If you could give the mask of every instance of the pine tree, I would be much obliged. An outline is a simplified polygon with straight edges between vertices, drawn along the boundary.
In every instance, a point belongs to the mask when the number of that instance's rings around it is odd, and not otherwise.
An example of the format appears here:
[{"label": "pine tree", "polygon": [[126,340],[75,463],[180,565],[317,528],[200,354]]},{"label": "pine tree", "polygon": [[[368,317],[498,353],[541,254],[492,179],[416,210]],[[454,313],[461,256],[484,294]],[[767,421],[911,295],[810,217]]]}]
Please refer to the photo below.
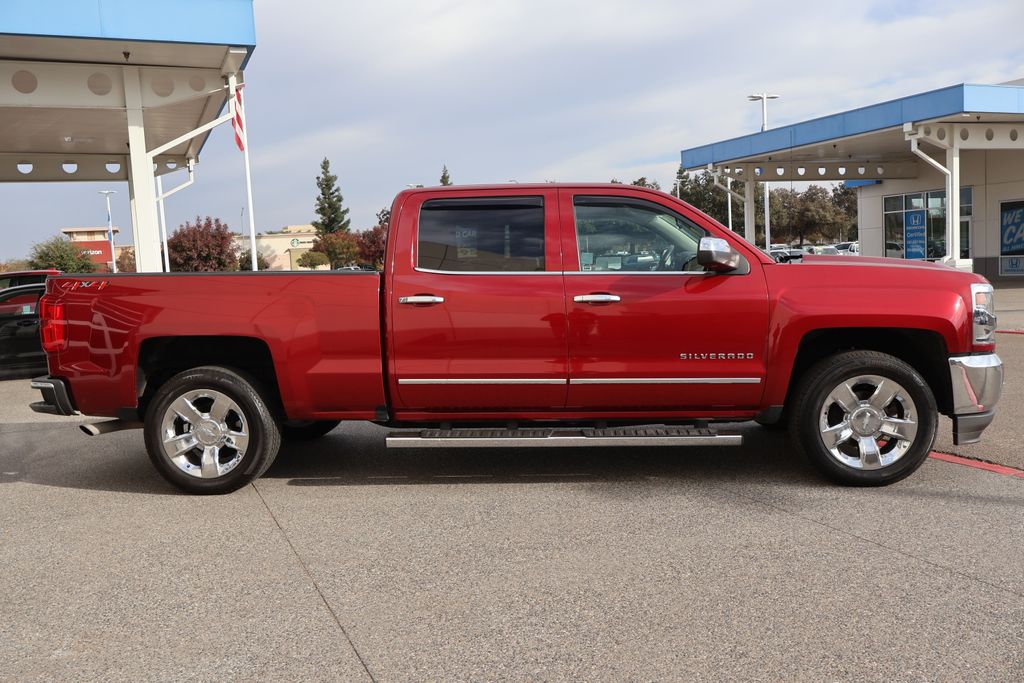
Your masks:
[{"label": "pine tree", "polygon": [[349,209],[342,207],[343,197],[337,183],[337,176],[331,173],[329,160],[325,157],[321,164],[321,174],[315,179],[319,192],[315,204],[315,212],[320,219],[311,222],[317,233],[321,236],[338,232],[348,232],[350,226]]},{"label": "pine tree", "polygon": [[444,165],[442,171],[440,178],[440,184],[443,186],[448,186],[453,184],[450,178],[449,172],[446,165]]}]

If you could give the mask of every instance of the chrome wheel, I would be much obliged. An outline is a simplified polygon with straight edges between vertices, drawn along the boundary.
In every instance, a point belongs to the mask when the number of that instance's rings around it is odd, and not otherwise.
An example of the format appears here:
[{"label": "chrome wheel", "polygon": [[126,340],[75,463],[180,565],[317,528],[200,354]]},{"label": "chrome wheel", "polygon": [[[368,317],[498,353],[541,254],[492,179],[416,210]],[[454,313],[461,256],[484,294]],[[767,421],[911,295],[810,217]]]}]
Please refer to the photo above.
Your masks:
[{"label": "chrome wheel", "polygon": [[211,389],[199,389],[183,393],[170,403],[162,416],[160,436],[163,453],[179,470],[193,477],[205,479],[220,477],[232,471],[242,461],[249,444],[249,432],[245,416],[237,403],[225,394]]},{"label": "chrome wheel", "polygon": [[819,418],[820,438],[831,457],[846,466],[860,470],[877,470],[897,462],[912,446],[918,431],[918,417],[917,408],[908,391],[899,383],[889,378],[876,375],[860,375],[847,380],[832,389],[823,402]]}]

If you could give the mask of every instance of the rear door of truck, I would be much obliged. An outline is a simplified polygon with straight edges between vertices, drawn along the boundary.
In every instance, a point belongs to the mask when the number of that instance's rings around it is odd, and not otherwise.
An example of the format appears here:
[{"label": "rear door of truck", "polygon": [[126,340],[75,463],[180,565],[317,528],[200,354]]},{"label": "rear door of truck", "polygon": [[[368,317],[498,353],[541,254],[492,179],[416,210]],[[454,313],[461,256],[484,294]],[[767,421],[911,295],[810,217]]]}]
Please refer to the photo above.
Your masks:
[{"label": "rear door of truck", "polygon": [[398,233],[393,236],[393,258],[387,294],[389,373],[392,401],[398,413],[491,412],[558,410],[565,406],[567,382],[566,314],[556,188],[517,188],[488,190],[484,196],[473,190],[411,192],[397,216]]}]

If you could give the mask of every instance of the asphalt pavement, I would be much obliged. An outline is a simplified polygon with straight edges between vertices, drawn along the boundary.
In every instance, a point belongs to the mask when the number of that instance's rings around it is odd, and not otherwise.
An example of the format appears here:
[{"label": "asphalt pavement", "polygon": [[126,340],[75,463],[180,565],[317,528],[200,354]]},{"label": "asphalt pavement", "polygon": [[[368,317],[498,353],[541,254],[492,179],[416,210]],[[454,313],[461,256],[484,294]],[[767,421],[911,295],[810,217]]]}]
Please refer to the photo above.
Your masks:
[{"label": "asphalt pavement", "polygon": [[[0,384],[0,678],[14,680],[478,680],[511,679],[835,681],[1020,681],[1024,670],[1024,479],[931,459],[912,478],[883,489],[847,489],[822,482],[790,451],[785,434],[742,426],[747,443],[740,448],[386,451],[380,427],[346,424],[315,444],[285,448],[266,476],[231,496],[180,496],[151,469],[138,430],[88,438],[72,419],[38,417],[24,407],[34,397],[25,380]],[[1020,367],[1024,364],[1024,336],[999,335],[999,351],[1010,370],[999,416],[979,446],[958,448],[940,439],[937,449],[1021,467]]]}]

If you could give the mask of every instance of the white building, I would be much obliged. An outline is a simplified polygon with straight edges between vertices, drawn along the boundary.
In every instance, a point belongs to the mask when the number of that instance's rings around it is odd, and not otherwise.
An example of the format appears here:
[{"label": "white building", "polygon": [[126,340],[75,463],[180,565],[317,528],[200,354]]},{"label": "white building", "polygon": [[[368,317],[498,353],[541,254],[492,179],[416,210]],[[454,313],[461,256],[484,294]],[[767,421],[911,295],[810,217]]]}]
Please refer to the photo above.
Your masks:
[{"label": "white building", "polygon": [[[862,254],[913,259],[940,260],[958,268],[971,269],[994,281],[1024,276],[1024,80],[1000,85],[957,85],[682,151],[682,164],[686,170],[709,169],[723,178],[781,181],[841,181],[858,188],[858,227]],[[753,239],[753,183],[748,183],[744,217],[747,240]]]}]

